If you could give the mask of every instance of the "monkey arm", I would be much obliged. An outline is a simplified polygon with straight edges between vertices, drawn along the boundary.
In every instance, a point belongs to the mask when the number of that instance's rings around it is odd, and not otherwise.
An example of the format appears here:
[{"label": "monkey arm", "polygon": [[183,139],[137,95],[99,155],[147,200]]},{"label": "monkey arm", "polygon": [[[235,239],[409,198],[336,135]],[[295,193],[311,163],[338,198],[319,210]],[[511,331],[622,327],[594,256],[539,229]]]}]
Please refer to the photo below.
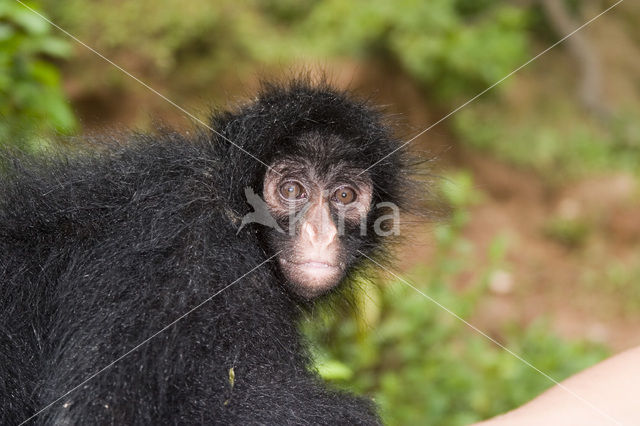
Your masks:
[{"label": "monkey arm", "polygon": [[[284,289],[277,285],[268,264],[253,272],[160,334],[156,333],[256,266],[256,260],[265,258],[257,246],[236,236],[234,226],[209,228],[209,223],[220,223],[221,218],[194,219],[181,233],[143,227],[137,231],[128,223],[127,230],[114,227],[112,236],[77,244],[68,256],[53,295],[58,310],[51,315],[46,337],[42,368],[38,373],[37,398],[32,408],[39,409],[74,389],[41,415],[42,423],[153,424],[194,419],[206,424],[329,424],[334,423],[377,424],[372,404],[348,395],[331,391],[307,368],[309,364],[296,324],[298,310]],[[173,225],[168,219],[163,225],[173,229],[186,219],[178,214]],[[233,387],[229,378],[231,368],[235,377]],[[158,236],[174,235],[165,241]]]},{"label": "monkey arm", "polygon": [[[247,277],[166,331],[81,386],[43,414],[46,423],[68,422],[78,424],[87,421],[97,424],[157,424],[195,418],[205,424],[379,424],[372,403],[347,394],[329,390],[321,380],[307,369],[308,361],[293,320],[284,314],[280,290],[265,287],[266,270]],[[177,282],[166,303],[153,307],[152,298],[140,296],[153,288],[138,281],[137,296],[103,293],[74,307],[75,317],[59,324],[52,335],[59,343],[52,358],[57,361],[47,368],[42,404],[52,401],[65,391],[73,388],[147,338],[178,315],[209,295],[194,290],[194,296]],[[122,280],[129,274],[123,271]]]},{"label": "monkey arm", "polygon": [[344,392],[331,389],[316,375],[305,369],[303,363],[278,363],[261,365],[246,361],[246,366],[240,362],[234,370],[235,384],[229,399],[224,418],[228,424],[271,424],[294,425],[377,425],[381,424],[372,401]]}]

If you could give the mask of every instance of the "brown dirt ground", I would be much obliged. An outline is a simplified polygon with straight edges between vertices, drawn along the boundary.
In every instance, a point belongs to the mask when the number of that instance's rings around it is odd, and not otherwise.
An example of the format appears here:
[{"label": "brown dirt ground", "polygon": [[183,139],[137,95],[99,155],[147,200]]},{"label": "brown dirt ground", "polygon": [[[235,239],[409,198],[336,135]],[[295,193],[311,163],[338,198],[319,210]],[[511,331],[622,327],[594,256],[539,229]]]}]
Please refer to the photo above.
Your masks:
[{"label": "brown dirt ground", "polygon": [[[478,247],[478,253],[485,253],[493,236],[506,233],[510,242],[505,264],[513,285],[506,291],[495,291],[481,306],[475,320],[486,329],[497,332],[502,323],[513,320],[523,323],[529,323],[542,315],[548,316],[557,332],[568,337],[579,337],[607,343],[616,351],[640,344],[640,334],[637,329],[640,312],[630,314],[616,310],[617,296],[584,286],[583,271],[592,261],[597,269],[605,267],[609,259],[592,259],[595,247],[613,257],[625,258],[638,252],[640,242],[638,206],[628,201],[636,189],[629,188],[615,192],[616,183],[624,187],[634,179],[625,176],[602,176],[562,188],[546,188],[539,177],[519,170],[482,155],[461,150],[456,166],[471,170],[477,186],[486,196],[485,200],[471,209],[471,220],[463,235]],[[593,224],[594,229],[581,248],[571,248],[546,236],[543,230],[549,218],[562,214],[562,205],[574,204],[579,213],[586,216],[597,215],[600,219]],[[597,199],[595,206],[589,203]]]}]

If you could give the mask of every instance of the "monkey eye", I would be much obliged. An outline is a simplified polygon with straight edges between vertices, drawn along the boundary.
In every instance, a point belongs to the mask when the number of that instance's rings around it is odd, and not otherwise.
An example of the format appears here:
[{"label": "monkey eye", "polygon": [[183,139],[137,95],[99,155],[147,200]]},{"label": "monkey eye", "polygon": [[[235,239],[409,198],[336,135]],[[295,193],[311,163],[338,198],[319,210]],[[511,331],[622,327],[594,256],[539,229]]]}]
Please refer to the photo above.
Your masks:
[{"label": "monkey eye", "polygon": [[305,194],[304,188],[299,182],[293,181],[288,181],[281,185],[279,191],[281,196],[285,199],[290,201],[294,201],[306,197],[306,192]]},{"label": "monkey eye", "polygon": [[333,199],[339,203],[345,205],[349,204],[355,201],[357,197],[354,189],[348,186],[344,186],[337,189],[333,195]]}]

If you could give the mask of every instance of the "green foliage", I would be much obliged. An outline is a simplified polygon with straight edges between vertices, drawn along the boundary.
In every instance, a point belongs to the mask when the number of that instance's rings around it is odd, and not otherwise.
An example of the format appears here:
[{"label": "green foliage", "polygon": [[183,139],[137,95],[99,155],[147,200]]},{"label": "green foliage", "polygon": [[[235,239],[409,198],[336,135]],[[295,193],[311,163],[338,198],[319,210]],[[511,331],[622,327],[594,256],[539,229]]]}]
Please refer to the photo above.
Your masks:
[{"label": "green foliage", "polygon": [[[286,19],[284,2],[248,2],[246,7],[238,7],[237,2],[229,0],[212,1],[206,0],[193,0],[186,2],[179,0],[166,0],[160,4],[152,0],[98,2],[42,0],[46,7],[59,23],[79,38],[108,57],[132,70],[143,70],[147,75],[170,76],[176,80],[175,72],[187,68],[192,69],[199,83],[208,83],[222,72],[253,62],[266,62],[283,58],[279,50],[289,42],[285,37],[279,37],[278,30],[272,21],[273,15],[283,15],[282,19]],[[112,82],[125,77],[118,75]]]},{"label": "green foliage", "polygon": [[48,132],[69,133],[75,129],[75,119],[60,88],[60,76],[53,60],[66,57],[71,53],[69,44],[51,34],[49,24],[40,17],[16,2],[1,2],[0,7],[0,67],[3,71],[0,76],[0,143],[17,145],[23,148],[33,149],[45,143],[43,139],[39,139]]},{"label": "green foliage", "polygon": [[387,57],[395,60],[413,77],[423,84],[441,100],[451,102],[451,98],[480,91],[501,78],[513,69],[523,57],[526,50],[526,14],[521,10],[496,1],[484,1],[474,5],[467,1],[434,0],[427,2],[419,0],[404,0],[389,2],[384,0],[352,1],[329,0],[320,3],[313,9],[304,27],[311,43],[315,43],[328,52],[354,53],[367,56]]},{"label": "green foliage", "polygon": [[471,17],[476,17],[486,11],[489,10],[496,5],[500,3],[500,0],[457,0],[454,2],[457,11],[463,16],[470,18]]},{"label": "green foliage", "polygon": [[83,40],[110,56],[122,55],[124,60],[142,61],[153,65],[154,71],[167,75],[175,69],[206,64],[210,76],[232,67],[257,62],[263,64],[289,62],[300,57],[313,58],[350,54],[392,59],[443,100],[451,101],[450,97],[478,91],[502,77],[520,61],[526,50],[526,13],[501,1],[487,0],[480,2],[437,0],[426,2],[418,0],[404,0],[389,2],[385,0],[327,1],[307,0],[301,1],[283,0],[251,1],[240,7],[232,0],[217,1],[195,0],[185,3],[180,0],[168,0],[159,7],[153,0],[103,2],[67,1],[62,3],[44,0],[50,11],[60,23]]},{"label": "green foliage", "polygon": [[301,19],[305,19],[313,8],[320,0],[261,0],[256,3],[261,9],[263,13],[277,23],[283,25],[293,25]]},{"label": "green foliage", "polygon": [[543,231],[546,236],[559,242],[569,248],[576,248],[584,245],[592,230],[590,224],[581,219],[569,219],[560,217],[556,217],[548,221],[545,225]]},{"label": "green foliage", "polygon": [[613,302],[610,309],[612,314],[616,316],[620,315],[637,316],[640,311],[640,285],[638,285],[638,277],[640,277],[640,251],[628,259],[623,260],[613,256],[609,253],[601,255],[598,260],[592,262],[585,267],[580,281],[591,294],[597,295],[598,300]]},{"label": "green foliage", "polygon": [[[315,345],[318,371],[334,384],[373,396],[380,406],[386,424],[464,425],[499,414],[522,404],[552,385],[551,381],[447,312],[444,307],[472,324],[475,308],[486,295],[487,279],[493,271],[501,267],[506,250],[505,239],[496,238],[489,250],[489,263],[479,275],[476,283],[458,291],[453,289],[460,276],[469,273],[474,254],[469,242],[462,237],[462,231],[469,218],[467,208],[477,198],[469,174],[459,174],[443,181],[442,194],[455,208],[450,222],[435,229],[436,254],[430,266],[424,266],[414,273],[411,282],[424,296],[400,279],[380,288],[369,289],[361,304],[362,314],[369,322],[370,327],[363,327],[355,315],[340,318],[319,315],[305,323],[305,331]],[[556,380],[560,380],[606,357],[604,348],[582,342],[564,341],[553,335],[545,323],[538,322],[528,327],[513,325],[506,328],[495,338],[516,354]]]},{"label": "green foliage", "polygon": [[[640,129],[631,116],[621,115],[614,121],[611,129],[605,129],[580,115],[574,108],[556,104],[551,107],[545,105],[546,111],[532,111],[529,116],[522,118],[514,117],[506,106],[495,104],[475,105],[458,113],[453,118],[453,128],[463,143],[521,167],[528,168],[535,171],[551,182],[559,182],[569,178],[579,178],[596,171],[623,170],[638,173],[640,161],[640,148],[638,144]],[[512,117],[508,121],[504,117]]]}]

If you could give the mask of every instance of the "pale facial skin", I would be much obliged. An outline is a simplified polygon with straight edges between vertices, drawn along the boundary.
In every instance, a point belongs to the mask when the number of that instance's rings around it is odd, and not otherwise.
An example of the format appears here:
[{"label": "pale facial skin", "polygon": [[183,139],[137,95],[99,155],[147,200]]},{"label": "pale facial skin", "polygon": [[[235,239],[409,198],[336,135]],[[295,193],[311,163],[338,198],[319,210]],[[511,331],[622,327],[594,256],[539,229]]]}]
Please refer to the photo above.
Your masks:
[{"label": "pale facial skin", "polygon": [[306,165],[300,161],[284,160],[275,164],[266,174],[263,187],[263,195],[271,214],[282,226],[286,235],[278,236],[277,248],[283,250],[278,259],[282,273],[292,286],[294,291],[304,298],[311,299],[326,292],[338,284],[344,277],[348,268],[348,250],[344,243],[346,237],[352,238],[354,228],[357,237],[360,228],[361,220],[365,220],[371,207],[372,186],[367,174],[359,175],[360,171],[344,167],[335,167],[321,175],[310,165]]}]

